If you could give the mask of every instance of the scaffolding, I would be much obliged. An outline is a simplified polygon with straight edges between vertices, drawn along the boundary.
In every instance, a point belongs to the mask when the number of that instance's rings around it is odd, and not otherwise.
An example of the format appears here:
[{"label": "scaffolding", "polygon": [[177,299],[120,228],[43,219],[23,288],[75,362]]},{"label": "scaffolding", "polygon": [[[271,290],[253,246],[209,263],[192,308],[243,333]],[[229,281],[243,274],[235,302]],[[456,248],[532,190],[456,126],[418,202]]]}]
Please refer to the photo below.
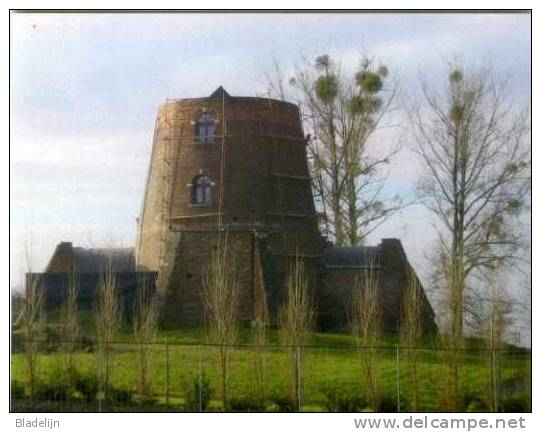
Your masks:
[{"label": "scaffolding", "polygon": [[[211,211],[181,214],[173,214],[176,178],[181,148],[186,145],[196,145],[197,139],[195,128],[191,131],[186,126],[183,117],[179,117],[174,106],[162,113],[155,127],[153,148],[151,158],[151,168],[155,159],[160,168],[157,180],[161,191],[158,211],[159,223],[157,235],[159,242],[156,258],[158,267],[162,266],[165,259],[167,235],[169,231],[176,222],[209,218],[210,223],[215,223],[218,231],[223,230],[226,224],[224,208],[228,127],[226,112],[226,94],[221,93],[221,114],[215,116],[221,120],[221,128],[213,136],[215,145],[220,145],[220,150],[219,173],[215,173],[219,183],[217,188],[218,202],[217,209]],[[291,219],[318,219],[320,232],[326,236],[330,235],[325,202],[322,194],[323,184],[320,170],[315,169],[315,163],[309,163],[309,175],[298,175],[287,170],[284,158],[284,144],[310,144],[309,137],[305,138],[277,127],[274,114],[276,101],[268,95],[258,96],[265,101],[263,115],[258,119],[259,136],[266,139],[272,149],[274,154],[270,163],[270,179],[275,188],[275,200],[274,208],[266,209],[267,225],[276,227],[283,231]],[[312,199],[318,215],[311,210],[296,211],[287,204],[287,184],[307,181],[312,192]],[[138,236],[141,237],[145,216],[143,207],[139,224]],[[151,174],[149,170],[145,191],[147,195]],[[317,136],[313,142],[312,149],[318,149]],[[299,104],[302,123],[306,119]],[[286,250],[286,239],[284,239],[283,249]],[[137,241],[138,247],[141,242],[140,237]],[[191,125],[196,125],[192,119]],[[147,202],[146,196],[143,205]],[[138,258],[140,253],[138,248]]]},{"label": "scaffolding", "polygon": [[156,156],[156,149],[158,133],[158,121],[156,121],[153,134],[152,145],[150,160],[150,166],[147,172],[144,194],[139,214],[139,218],[137,220],[137,235],[136,240],[135,263],[137,268],[139,262],[140,256],[142,236],[143,236],[142,230],[144,225],[145,213],[146,209],[145,208],[149,191],[149,184],[150,184],[153,162]]},{"label": "scaffolding", "polygon": [[225,92],[222,92],[222,120],[221,141],[220,171],[219,196],[218,219],[218,230],[223,230],[223,201],[224,189],[225,167],[225,138],[227,133],[227,129],[225,113]]},{"label": "scaffolding", "polygon": [[225,94],[222,94],[222,109],[221,120],[222,126],[220,135],[214,134],[213,138],[220,137],[220,159],[218,212],[209,212],[197,214],[172,215],[172,207],[174,188],[174,184],[179,158],[179,153],[184,140],[195,143],[199,136],[192,134],[183,135],[184,129],[181,125],[178,135],[173,135],[172,118],[166,118],[166,126],[168,129],[168,137],[163,139],[162,158],[162,197],[160,217],[161,222],[160,233],[160,238],[159,261],[160,265],[164,262],[165,254],[165,242],[167,238],[167,234],[171,227],[171,223],[176,221],[212,217],[217,217],[217,230],[223,230],[224,226],[223,214],[224,216],[223,205],[225,174],[225,159],[226,153],[225,148],[227,133],[227,127],[225,111]]},{"label": "scaffolding", "polygon": [[167,130],[167,137],[163,138],[162,151],[162,186],[160,218],[160,238],[158,252],[158,268],[161,268],[165,262],[166,247],[165,245],[170,226],[174,183],[176,176],[177,165],[183,132],[183,128],[181,126],[177,137],[173,136],[172,118],[168,118],[167,112],[165,122]]},{"label": "scaffolding", "polygon": [[[283,141],[301,143],[306,143],[306,139],[302,137],[281,134],[280,131],[276,131],[273,113],[273,100],[268,94],[265,98],[267,101],[267,111],[262,121],[259,121],[259,133],[260,135],[271,139],[274,151],[274,158],[272,166],[272,175],[276,189],[277,205],[275,209],[266,212],[267,215],[277,217],[279,221],[280,229],[283,232],[286,226],[286,219],[313,219],[317,217],[312,213],[301,213],[293,211],[287,207],[285,200],[284,182],[289,181],[293,181],[308,182],[312,190],[312,178],[310,175],[306,176],[291,174],[282,170],[283,164],[281,159],[281,155],[285,154],[280,148]],[[288,251],[287,236],[281,235],[284,256],[291,256],[298,255],[297,251],[294,255]],[[308,258],[319,257],[319,254],[309,254],[303,253],[302,257]]]}]

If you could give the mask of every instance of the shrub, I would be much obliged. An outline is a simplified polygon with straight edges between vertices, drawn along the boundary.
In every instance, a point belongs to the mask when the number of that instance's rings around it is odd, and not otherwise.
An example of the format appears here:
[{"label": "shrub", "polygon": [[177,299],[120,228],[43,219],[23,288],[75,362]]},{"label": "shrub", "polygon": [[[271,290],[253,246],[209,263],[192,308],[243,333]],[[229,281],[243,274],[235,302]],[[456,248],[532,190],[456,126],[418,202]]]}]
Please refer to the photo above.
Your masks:
[{"label": "shrub", "polygon": [[265,400],[255,397],[246,396],[241,398],[231,398],[228,402],[227,411],[236,412],[264,412],[266,409],[266,405]]},{"label": "shrub", "polygon": [[194,377],[182,383],[182,390],[184,397],[184,409],[187,411],[196,412],[200,410],[205,411],[211,398],[213,391],[210,384],[210,379],[203,374],[200,381],[199,377]]},{"label": "shrub", "polygon": [[290,397],[277,395],[273,397],[272,396],[271,400],[275,405],[278,412],[295,412],[297,411],[297,407],[294,402]]},{"label": "shrub", "polygon": [[[44,352],[53,352],[57,351],[60,346],[60,342],[61,338],[58,332],[53,326],[47,326],[43,328],[43,333],[40,337],[40,350]],[[17,330],[12,333],[12,340],[11,349],[12,353],[24,353],[25,336],[24,331]]]},{"label": "shrub", "polygon": [[516,393],[521,393],[529,389],[527,385],[529,372],[530,371],[524,370],[517,370],[519,371],[514,371],[514,373],[502,379],[501,384],[501,390],[503,394],[508,395],[513,395]]},{"label": "shrub", "polygon": [[54,352],[58,351],[61,345],[61,337],[59,332],[57,328],[50,325],[45,327],[44,332],[44,338],[45,338],[43,346],[43,350],[46,352]]},{"label": "shrub", "polygon": [[[42,338],[44,339],[40,341],[40,350],[45,353],[58,352],[63,347],[62,336],[57,327],[49,325],[44,328]],[[24,352],[24,333],[19,330],[17,330],[12,333],[12,343],[11,347],[12,353],[20,353]],[[93,352],[93,341],[87,337],[81,337],[77,349],[82,351],[89,352]]]},{"label": "shrub", "polygon": [[[82,400],[88,402],[97,400],[100,388],[98,379],[94,374],[84,375],[75,374],[73,381],[73,387],[74,389]],[[102,400],[106,403],[114,405],[123,405],[132,404],[134,401],[135,392],[129,389],[117,388],[109,386]],[[145,399],[143,403],[150,404],[151,401]]]},{"label": "shrub", "polygon": [[84,376],[78,376],[75,378],[74,385],[75,389],[79,392],[84,400],[88,402],[95,400],[98,392],[99,387],[99,383],[97,377],[93,375],[88,375]]},{"label": "shrub", "polygon": [[525,393],[515,393],[515,394],[502,398],[499,411],[502,412],[511,412],[515,413],[522,412],[531,412],[531,398],[529,394]]},{"label": "shrub", "polygon": [[18,382],[20,381],[13,380],[11,383],[11,398],[14,399],[23,399],[25,396],[25,389],[22,383]]},{"label": "shrub", "polygon": [[344,388],[333,385],[327,385],[321,388],[321,391],[325,398],[324,405],[326,411],[331,412],[358,412],[367,407],[368,403],[366,397],[361,394],[353,392],[347,392]]},{"label": "shrub", "polygon": [[81,351],[88,352],[94,352],[94,342],[89,338],[85,336],[82,336],[79,341],[79,348]]},{"label": "shrub", "polygon": [[463,393],[462,401],[462,405],[467,412],[485,412],[490,411],[490,407],[488,402],[485,397],[481,394],[476,392],[467,391]]},{"label": "shrub", "polygon": [[[42,351],[46,353],[58,351],[62,346],[61,337],[57,329],[47,325],[44,330],[43,339],[41,346]],[[24,332],[17,330],[12,333],[11,348],[11,353],[24,353]],[[89,338],[84,336],[80,338],[78,349],[85,352],[92,352],[94,349],[94,342]]]},{"label": "shrub", "polygon": [[152,407],[156,405],[158,401],[156,397],[150,396],[142,396],[144,397],[140,397],[137,401],[140,405],[150,407]]},{"label": "shrub", "polygon": [[23,332],[19,330],[16,330],[12,332],[11,338],[11,352],[12,354],[19,353],[23,353],[24,351],[24,336]]},{"label": "shrub", "polygon": [[[379,403],[377,409],[378,412],[398,412],[398,408],[397,399],[395,395],[391,395],[387,394],[388,395],[382,395],[380,399],[379,398]],[[401,412],[405,411],[406,406],[405,405],[405,401],[401,400],[400,403],[400,410]]]},{"label": "shrub", "polygon": [[43,382],[38,384],[35,390],[33,395],[35,399],[39,400],[56,401],[64,401],[68,400],[70,392],[68,385],[64,382],[58,382],[54,383],[48,382]]},{"label": "shrub", "polygon": [[125,389],[112,387],[109,387],[106,393],[105,398],[105,402],[109,404],[116,405],[118,404],[123,405],[132,404],[134,396],[134,391],[129,389]]}]

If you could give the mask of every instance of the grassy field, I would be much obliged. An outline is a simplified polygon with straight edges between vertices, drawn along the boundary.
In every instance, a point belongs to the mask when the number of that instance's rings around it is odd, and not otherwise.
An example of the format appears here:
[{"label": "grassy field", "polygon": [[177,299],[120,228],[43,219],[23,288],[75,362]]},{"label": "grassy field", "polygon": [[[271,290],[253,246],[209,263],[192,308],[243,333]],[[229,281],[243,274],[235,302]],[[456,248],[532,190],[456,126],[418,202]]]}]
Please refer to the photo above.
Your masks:
[{"label": "grassy field", "polygon": [[[198,381],[200,369],[209,380],[214,392],[208,410],[221,410],[218,353],[216,347],[203,344],[206,339],[204,334],[197,330],[180,331],[162,331],[151,349],[151,381],[158,405],[163,404],[167,393],[173,409],[181,409],[189,382]],[[364,353],[355,349],[354,340],[348,334],[326,333],[313,333],[309,346],[302,349],[303,366],[302,381],[303,411],[327,411],[334,387],[343,396],[365,394],[361,368]],[[396,350],[397,335],[387,335],[376,353],[382,392],[395,406],[399,399],[404,410],[407,406],[411,385],[408,379],[408,364],[403,350]],[[269,335],[269,346],[263,351],[264,371],[264,388],[269,410],[277,409],[271,401],[287,398],[290,383],[287,348],[280,347],[278,333],[272,330]],[[478,401],[488,399],[489,369],[489,353],[474,349],[481,344],[478,340],[470,339],[469,348],[462,353],[462,393],[472,400],[466,408],[483,411]],[[438,404],[438,389],[442,384],[442,377],[446,372],[443,363],[442,352],[434,349],[434,340],[424,340],[419,355],[420,410],[425,411],[436,411],[441,408]],[[249,346],[251,339],[249,328],[240,331],[239,344],[232,352],[231,372],[228,388],[230,398],[241,399],[254,396],[254,348]],[[136,391],[139,366],[137,348],[131,335],[126,330],[115,345],[112,359],[111,382],[114,387]],[[502,394],[510,394],[515,391],[523,392],[527,385],[531,364],[529,355],[515,351],[511,353],[502,353],[498,356],[501,367]],[[53,347],[39,357],[40,378],[45,382],[55,382],[62,378],[64,356]],[[80,375],[97,375],[96,355],[92,352],[78,352],[76,363]],[[12,379],[23,384],[27,381],[24,355],[15,352],[12,356]]]}]

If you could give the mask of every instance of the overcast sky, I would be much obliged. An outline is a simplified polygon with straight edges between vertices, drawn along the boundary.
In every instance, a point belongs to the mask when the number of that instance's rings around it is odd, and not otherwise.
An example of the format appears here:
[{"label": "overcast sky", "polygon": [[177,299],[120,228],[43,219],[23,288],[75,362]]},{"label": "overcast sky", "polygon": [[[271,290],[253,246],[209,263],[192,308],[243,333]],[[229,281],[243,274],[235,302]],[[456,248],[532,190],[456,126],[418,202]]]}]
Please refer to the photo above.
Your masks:
[{"label": "overcast sky", "polygon": [[[11,271],[12,287],[21,281],[23,244],[33,242],[35,246],[35,270],[43,270],[57,242],[70,241],[79,246],[98,246],[109,240],[128,246],[133,246],[149,160],[155,116],[158,105],[166,99],[207,96],[221,84],[231,95],[257,95],[267,90],[261,73],[269,68],[274,58],[279,62],[286,76],[290,76],[302,55],[310,59],[325,52],[342,62],[347,71],[356,67],[360,53],[367,50],[387,66],[399,83],[404,103],[416,96],[420,73],[435,84],[446,82],[446,60],[457,59],[472,67],[491,63],[498,76],[509,76],[516,104],[530,104],[530,16],[502,14],[341,14],[39,14],[11,14]],[[383,237],[400,237],[411,260],[421,269],[433,235],[426,210],[414,206],[396,216],[373,234],[371,241],[376,244]],[[406,197],[414,196],[419,167],[406,146],[392,164],[386,194],[400,193]],[[406,125],[402,124],[375,139],[373,145],[401,141],[407,143]]]}]

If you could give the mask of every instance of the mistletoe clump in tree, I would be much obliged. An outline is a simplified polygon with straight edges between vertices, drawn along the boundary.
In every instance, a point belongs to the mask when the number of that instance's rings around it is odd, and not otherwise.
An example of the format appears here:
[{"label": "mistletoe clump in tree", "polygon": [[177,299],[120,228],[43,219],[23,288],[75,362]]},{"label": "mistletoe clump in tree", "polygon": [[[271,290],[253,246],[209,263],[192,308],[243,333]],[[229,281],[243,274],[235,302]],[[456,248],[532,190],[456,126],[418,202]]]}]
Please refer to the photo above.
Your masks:
[{"label": "mistletoe clump in tree", "polygon": [[290,83],[296,90],[302,102],[305,118],[310,119],[308,126],[312,138],[309,143],[311,166],[315,178],[314,187],[316,194],[321,197],[321,205],[327,214],[330,234],[337,245],[358,245],[363,243],[369,233],[382,223],[403,205],[397,196],[388,203],[382,199],[385,176],[380,168],[397,152],[394,148],[384,152],[380,151],[376,154],[370,147],[370,142],[376,131],[382,124],[382,119],[391,112],[396,97],[396,86],[389,83],[387,67],[381,65],[377,68],[373,59],[365,56],[361,60],[359,69],[352,77],[346,77],[341,71],[340,65],[336,63],[327,55],[321,55],[315,62],[298,68]]}]

